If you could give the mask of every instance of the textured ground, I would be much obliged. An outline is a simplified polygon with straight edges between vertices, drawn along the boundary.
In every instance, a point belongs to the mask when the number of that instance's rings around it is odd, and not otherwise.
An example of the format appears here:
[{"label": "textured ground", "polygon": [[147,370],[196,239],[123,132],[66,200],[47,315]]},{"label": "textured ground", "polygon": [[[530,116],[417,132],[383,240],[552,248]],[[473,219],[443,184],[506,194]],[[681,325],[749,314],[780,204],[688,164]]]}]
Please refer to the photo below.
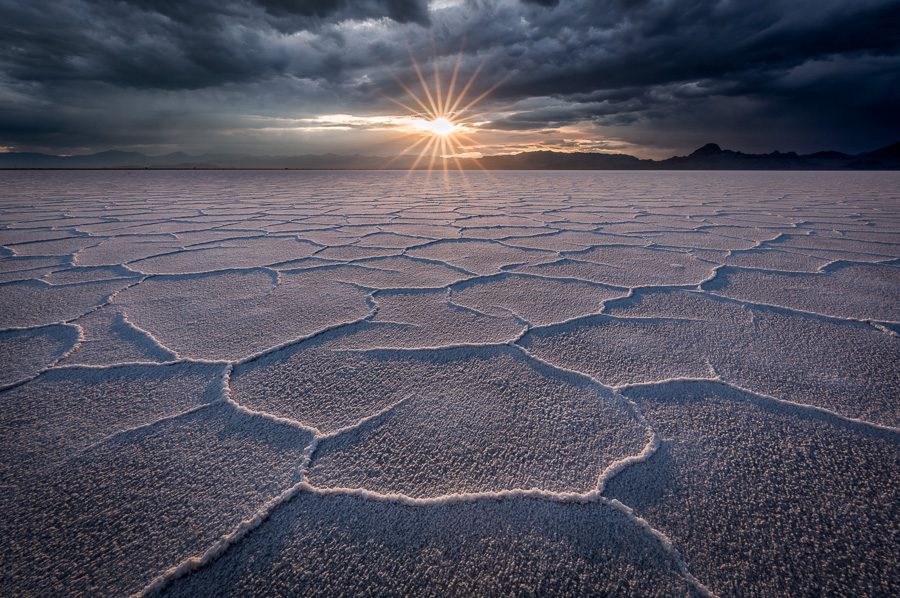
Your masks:
[{"label": "textured ground", "polygon": [[322,594],[509,595],[888,595],[900,587],[900,177],[893,173],[472,173],[426,178],[423,173],[183,172],[0,172],[0,588],[1,595],[287,595]]}]

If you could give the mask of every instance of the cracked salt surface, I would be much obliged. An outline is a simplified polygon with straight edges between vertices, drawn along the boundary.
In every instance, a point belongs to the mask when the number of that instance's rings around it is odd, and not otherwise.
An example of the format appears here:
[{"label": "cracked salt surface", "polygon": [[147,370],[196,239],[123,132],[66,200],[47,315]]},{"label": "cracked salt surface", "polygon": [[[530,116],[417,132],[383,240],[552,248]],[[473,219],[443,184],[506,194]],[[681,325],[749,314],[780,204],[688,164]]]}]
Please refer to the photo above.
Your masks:
[{"label": "cracked salt surface", "polygon": [[0,194],[0,531],[6,541],[0,590],[2,595],[280,595],[339,594],[886,595],[900,585],[897,562],[900,453],[900,262],[900,176],[893,173],[453,173],[450,186],[415,172],[403,184],[395,173],[235,172],[6,172]]},{"label": "cracked salt surface", "polygon": [[635,388],[627,391],[665,440],[656,455],[611,480],[606,493],[633,507],[637,513],[658,525],[679,548],[691,572],[723,595],[783,595],[794,594],[841,595],[851,588],[858,595],[888,595],[895,591],[900,578],[896,561],[898,534],[896,506],[900,500],[900,457],[898,433],[873,429],[823,414],[769,402],[717,383],[675,383]]},{"label": "cracked salt surface", "polygon": [[612,386],[642,384],[674,378],[700,378],[719,379],[785,400],[832,410],[846,416],[895,427],[900,426],[897,373],[900,369],[900,338],[859,322],[830,319],[763,306],[728,301],[694,291],[638,291],[633,297],[608,303],[603,315],[576,320],[566,325],[534,330],[521,343],[540,357],[563,366],[583,371]]}]

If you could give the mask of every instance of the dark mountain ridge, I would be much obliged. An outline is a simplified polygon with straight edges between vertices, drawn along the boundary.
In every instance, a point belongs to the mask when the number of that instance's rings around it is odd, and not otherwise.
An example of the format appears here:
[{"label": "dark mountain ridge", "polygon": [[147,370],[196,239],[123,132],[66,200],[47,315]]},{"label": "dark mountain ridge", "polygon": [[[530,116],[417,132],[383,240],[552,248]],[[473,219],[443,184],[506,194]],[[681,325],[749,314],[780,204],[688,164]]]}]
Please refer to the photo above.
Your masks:
[{"label": "dark mountain ridge", "polygon": [[[714,143],[707,144],[688,155],[659,160],[641,159],[630,155],[593,152],[568,153],[549,151],[536,151],[513,154],[485,156],[477,160],[472,158],[444,159],[448,168],[503,170],[900,170],[900,141],[873,151],[852,155],[836,151],[823,151],[807,154],[775,151],[767,154],[753,154],[725,149]],[[152,156],[136,152],[111,150],[87,155],[65,156],[23,152],[0,153],[0,169],[263,169],[352,170],[407,169],[412,167],[415,157],[405,156],[393,159],[381,156],[318,154],[290,156],[260,156],[236,154],[203,154],[194,156],[181,152]],[[418,168],[428,168],[427,160],[422,160]]]}]

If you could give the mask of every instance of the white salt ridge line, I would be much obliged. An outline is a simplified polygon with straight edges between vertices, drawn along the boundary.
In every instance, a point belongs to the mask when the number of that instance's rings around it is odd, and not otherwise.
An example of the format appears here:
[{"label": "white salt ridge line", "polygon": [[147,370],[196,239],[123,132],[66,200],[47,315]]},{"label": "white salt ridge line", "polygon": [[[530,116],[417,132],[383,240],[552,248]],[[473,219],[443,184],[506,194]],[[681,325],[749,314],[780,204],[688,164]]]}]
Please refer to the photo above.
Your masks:
[{"label": "white salt ridge line", "polygon": [[[142,260],[135,260],[122,265],[146,278],[181,279],[187,279],[229,273],[235,273],[239,274],[260,271],[267,272],[279,263],[288,262],[294,260],[286,260],[269,264],[249,266],[231,266],[206,270],[202,270],[183,272],[146,272],[135,269],[136,262]],[[151,259],[149,257],[141,259]],[[306,259],[304,258],[295,258],[298,259]]]},{"label": "white salt ridge line", "polygon": [[178,358],[180,359],[168,361],[127,361],[104,364],[72,363],[57,365],[54,370],[94,370],[99,371],[117,369],[140,366],[143,367],[168,367],[180,365],[226,366],[233,364],[225,360],[211,360],[196,358]]},{"label": "white salt ridge line", "polygon": [[[408,351],[421,351],[476,347],[496,347],[508,345],[521,339],[528,331],[532,327],[531,323],[511,310],[500,306],[491,306],[510,314],[522,328],[516,335],[509,339],[495,342],[451,343],[431,346],[397,347],[378,346],[372,347],[338,349],[334,351],[363,352],[387,350]],[[443,301],[450,307],[492,320],[501,321],[508,319],[503,317],[486,313],[477,309],[455,303],[449,298],[451,290],[449,286],[437,290],[447,290],[447,296]],[[385,324],[392,324],[419,329],[425,329],[426,325],[418,324],[396,320],[372,320],[372,325]],[[378,295],[390,293],[395,290],[381,290],[372,292],[373,301],[378,304]],[[414,289],[414,291],[422,291],[427,292],[432,289]]]},{"label": "white salt ridge line", "polygon": [[44,277],[61,272],[69,272],[69,268],[63,268],[58,270],[54,270],[46,273],[40,277],[36,278],[26,279],[12,280],[0,283],[3,285],[9,285],[17,283],[32,281],[37,281],[49,287],[62,288],[67,288],[81,286],[95,285],[103,283],[132,280],[141,275],[129,276],[118,276],[106,278],[102,278],[93,280],[84,280],[68,282],[52,282],[45,279]]},{"label": "white salt ridge line", "polygon": [[737,388],[719,377],[700,377],[676,376],[674,377],[664,378],[643,382],[635,382],[616,385],[609,387],[615,392],[621,393],[628,390],[636,388],[661,386],[674,383],[720,383],[731,387],[737,390]]},{"label": "white salt ridge line", "polygon": [[224,369],[222,373],[220,385],[221,385],[221,389],[222,397],[225,401],[237,404],[232,398],[231,379],[233,373],[234,367],[232,364],[228,364]]},{"label": "white salt ridge line", "polygon": [[0,392],[12,389],[21,386],[38,378],[58,365],[62,361],[70,356],[77,351],[85,340],[84,330],[80,325],[73,323],[63,323],[61,324],[53,324],[40,327],[51,327],[60,326],[74,328],[77,334],[74,342],[71,347],[62,353],[49,364],[41,368],[34,374],[4,385],[0,385]]},{"label": "white salt ridge line", "polygon": [[[27,326],[11,327],[0,329],[0,333],[7,332],[33,330],[53,326],[66,326],[64,325],[80,326],[74,322],[109,305],[115,298],[120,293],[139,284],[145,278],[142,278],[111,293],[101,302],[92,306],[86,311],[72,318],[41,324]],[[108,280],[102,280],[98,281],[90,281],[87,283],[75,283],[78,284],[97,284],[111,282]],[[41,281],[44,284],[51,286],[62,286],[60,285],[54,285]],[[114,280],[130,280],[129,278],[113,279]]]},{"label": "white salt ridge line", "polygon": [[[391,231],[382,231],[378,225],[374,225],[375,227],[380,229],[376,232],[366,233],[358,237],[357,241],[354,244],[369,237],[377,235],[392,235],[400,237],[406,237],[423,241],[427,244],[430,244],[441,240],[443,239],[436,239],[432,237],[428,237],[421,235],[402,233],[398,233]],[[364,227],[371,225],[345,225],[349,227],[351,226]],[[414,247],[414,246],[405,246],[409,248]],[[365,247],[361,245],[357,245],[360,247]],[[415,246],[422,246],[420,244]]]},{"label": "white salt ridge line", "polygon": [[[378,352],[388,352],[405,353],[449,351],[463,349],[497,349],[505,347],[519,346],[515,343],[523,335],[519,334],[509,340],[494,342],[473,342],[449,343],[441,345],[429,346],[400,347],[398,346],[373,346],[354,348],[355,347],[331,349],[333,353],[355,353],[362,354]],[[407,325],[401,322],[400,324]]]},{"label": "white salt ridge line", "polygon": [[[354,268],[362,270],[396,273],[401,272],[400,270],[374,267],[358,263],[360,260],[372,258],[357,258],[346,261],[329,258],[318,258],[314,256],[310,256],[306,258],[300,258],[296,260],[289,260],[276,269],[285,274],[301,273],[306,271],[315,270],[338,270],[345,271],[349,268]],[[309,266],[304,266],[293,262],[309,261],[311,259],[316,259],[332,263],[316,264]],[[357,286],[363,288],[369,288],[350,281],[337,280],[340,282]],[[386,256],[389,257],[399,257],[397,256]]]},{"label": "white salt ridge line", "polygon": [[[546,331],[550,329],[578,323],[583,320],[597,319],[630,320],[679,321],[705,322],[705,319],[659,316],[623,316],[606,313],[609,304],[626,300],[635,296],[635,288],[630,288],[627,294],[602,300],[597,310],[548,324],[535,325],[509,308],[491,305],[491,307],[509,312],[516,318],[528,324],[529,328],[512,342],[516,343],[529,333]],[[666,290],[691,290],[667,285],[663,287],[636,287],[637,291],[652,288]]]},{"label": "white salt ridge line", "polygon": [[861,419],[847,416],[827,408],[813,405],[808,405],[776,397],[752,390],[727,381],[719,381],[724,384],[744,393],[781,404],[802,410],[807,410],[831,417],[845,422],[892,433],[900,433],[900,427],[876,423]]},{"label": "white salt ridge line", "polygon": [[[103,282],[113,280],[119,280],[135,278],[143,275],[132,270],[122,264],[91,265],[87,266],[74,264],[71,260],[67,263],[63,263],[52,266],[60,268],[47,273],[41,277],[42,281],[55,286],[62,286],[74,284],[81,284],[95,282]],[[124,270],[124,272],[117,272],[117,275],[106,278],[78,281],[70,283],[55,283],[45,280],[45,277],[61,273],[68,273],[77,270],[84,272],[99,270],[101,269],[118,270]]]},{"label": "white salt ridge line", "polygon": [[[363,290],[373,292],[399,292],[406,291],[410,292],[419,291],[425,292],[442,290],[446,289],[449,285],[464,281],[477,279],[478,275],[473,275],[469,278],[463,278],[453,282],[442,285],[434,286],[370,286],[347,280],[342,280],[336,277],[335,281],[344,284]],[[342,264],[336,264],[320,265],[307,268],[302,268],[291,270],[285,270],[286,273],[292,273],[305,270],[350,267],[360,268],[371,271],[377,271],[389,273],[403,273],[403,270],[396,270],[381,268],[376,268],[354,264]]]},{"label": "white salt ridge line", "polygon": [[660,386],[672,383],[716,383],[729,387],[734,390],[768,401],[795,408],[801,411],[811,411],[817,414],[835,418],[844,422],[891,433],[900,433],[900,427],[896,427],[847,416],[827,408],[814,405],[800,403],[776,397],[746,388],[722,378],[672,377],[648,382],[624,384],[611,387],[617,392],[623,392],[628,390],[646,387]]},{"label": "white salt ridge line", "polygon": [[[851,230],[847,231],[839,230],[832,230],[831,232],[836,232],[840,234],[839,239],[865,244],[883,245],[892,248],[896,248],[899,244],[895,242],[867,239],[859,239],[847,237],[848,232],[849,234],[867,231],[859,231]],[[822,250],[826,251],[831,250],[842,252],[860,253],[879,256],[883,254],[877,253],[872,254],[866,251],[859,251],[842,249],[816,248],[799,248],[803,249]],[[823,237],[808,234],[804,235],[798,235],[792,232],[784,235],[811,238],[819,238],[829,240],[834,238],[829,236]],[[821,231],[823,229],[817,229]]]},{"label": "white salt ridge line", "polygon": [[[776,274],[797,275],[812,275],[821,271],[817,270],[790,270],[775,268],[729,264],[723,264],[723,267],[738,269],[748,271],[753,271],[767,274],[772,273]],[[860,264],[871,265],[871,262],[860,262]]]},{"label": "white salt ridge line", "polygon": [[[750,251],[758,249],[765,243],[772,242],[777,240],[789,233],[781,232],[775,233],[775,237],[768,239],[747,239],[742,237],[738,237],[733,234],[730,235],[719,232],[711,232],[704,229],[720,227],[723,225],[709,224],[701,226],[694,230],[698,232],[703,232],[724,238],[741,240],[755,243],[755,246],[747,249],[735,249],[730,251]],[[748,230],[758,230],[761,228],[773,228],[771,227],[753,227]]]},{"label": "white salt ridge line", "polygon": [[103,303],[79,317],[79,318],[94,312],[112,303],[119,294],[139,284],[145,280],[145,278],[141,277],[130,284],[118,289],[110,294]]},{"label": "white salt ridge line", "polygon": [[[689,232],[697,232],[720,238],[738,240],[751,243],[751,247],[742,248],[706,247],[702,247],[690,245],[679,245],[663,243],[659,244],[651,242],[650,248],[660,248],[666,250],[688,250],[688,254],[694,251],[717,251],[738,252],[753,251],[762,248],[764,244],[778,239],[783,233],[779,234],[775,239],[765,240],[755,240],[745,239],[738,237],[732,237],[699,231],[694,230]],[[703,258],[697,258],[710,263],[715,263]]]},{"label": "white salt ridge line", "polygon": [[380,319],[371,321],[372,326],[387,325],[387,324],[410,328],[415,329],[423,329],[427,327],[421,324],[417,324],[396,320],[384,319]]},{"label": "white salt ridge line", "polygon": [[[863,266],[885,265],[892,266],[896,266],[899,258],[893,258],[874,262],[853,260],[841,258],[831,260],[818,268],[815,273],[827,274],[845,267],[849,267],[858,265]],[[817,258],[821,260],[826,258]]]},{"label": "white salt ridge line", "polygon": [[[315,427],[294,419],[278,416],[267,412],[255,410],[238,403],[232,396],[231,382],[231,378],[234,368],[234,364],[228,364],[222,373],[221,383],[222,399],[240,413],[257,417],[276,423],[293,427],[305,432],[313,435],[312,443],[315,445],[322,433]],[[313,448],[305,459],[307,463],[312,453]]]},{"label": "white salt ridge line", "polygon": [[[77,451],[76,456],[81,456],[107,443],[114,441],[120,437],[129,435],[133,433],[155,428],[161,424],[175,420],[212,407],[226,403],[225,399],[218,399],[170,415],[166,415],[146,423],[122,429],[110,434],[91,444]],[[69,461],[72,457],[66,457],[64,461]]]},{"label": "white salt ridge line", "polygon": [[212,563],[266,521],[278,507],[289,502],[302,491],[318,496],[345,496],[412,507],[448,506],[486,501],[500,501],[514,499],[537,499],[563,504],[584,504],[597,503],[611,506],[658,541],[663,551],[671,557],[682,574],[702,595],[710,597],[716,596],[690,573],[680,553],[666,536],[654,528],[645,520],[635,514],[633,510],[616,500],[603,497],[597,489],[585,493],[548,491],[535,488],[448,494],[432,497],[416,497],[394,493],[380,493],[361,488],[329,487],[316,487],[303,479],[269,501],[250,518],[243,521],[231,532],[223,536],[201,555],[189,557],[177,565],[163,572],[135,595],[140,596],[154,596],[160,593],[173,582]]},{"label": "white salt ridge line", "polygon": [[[715,265],[708,276],[697,283],[692,282],[651,285],[635,285],[630,287],[610,282],[604,282],[568,276],[559,276],[521,271],[510,271],[509,274],[529,274],[535,277],[551,280],[562,280],[585,283],[591,285],[634,291],[659,289],[688,290],[700,289],[701,286],[710,282],[715,279],[720,269],[730,266],[705,260],[700,260],[711,265]],[[569,257],[551,262],[529,265],[530,266],[542,266],[553,265],[565,261],[573,262],[582,264],[606,266],[620,270],[626,270],[626,266],[601,262],[576,259]]]},{"label": "white salt ridge line", "polygon": [[[52,274],[58,272],[65,271],[71,266],[64,263],[60,263],[58,264],[53,264],[42,266],[31,267],[13,270],[8,270],[2,273],[3,275],[24,274],[31,272],[41,271],[57,267],[61,268],[58,270],[52,270],[47,274]],[[28,279],[24,279],[4,281],[0,284],[8,284],[25,280],[35,280],[42,279],[43,275],[41,277]]]},{"label": "white salt ridge line", "polygon": [[596,490],[602,494],[605,490],[607,483],[616,475],[630,466],[645,462],[656,453],[661,445],[660,437],[650,423],[644,416],[636,404],[628,398],[617,394],[623,401],[630,406],[630,411],[647,430],[647,442],[643,449],[637,455],[630,455],[615,461],[607,466],[597,479]]},{"label": "white salt ridge line", "polygon": [[[237,239],[221,239],[214,241],[209,241],[185,245],[180,248],[127,261],[118,265],[146,277],[189,277],[206,274],[215,274],[227,272],[244,272],[258,270],[269,270],[283,264],[293,261],[307,258],[294,258],[272,262],[256,266],[237,267],[227,267],[191,272],[164,272],[150,273],[141,271],[134,268],[139,262],[162,257],[187,253],[207,251],[218,249],[236,249],[232,247],[215,245],[208,247],[198,247],[202,245]],[[287,238],[296,238],[289,236],[278,236],[258,235],[247,237],[240,237],[239,239]],[[329,247],[306,239],[296,239],[316,246],[320,248],[309,257]],[[206,231],[193,231],[197,233]]]},{"label": "white salt ridge line", "polygon": [[522,271],[504,271],[498,273],[475,276],[474,278],[447,284],[447,287],[459,286],[465,288],[489,282],[493,279],[503,280],[507,278],[529,278],[556,282],[559,281],[566,283],[579,283],[594,287],[601,287],[605,289],[613,290],[630,291],[630,287],[626,287],[571,277],[555,276],[551,277],[537,273]]},{"label": "white salt ridge line", "polygon": [[[232,367],[228,365],[222,377],[222,397],[173,414],[164,416],[148,422],[127,428],[124,428],[106,436],[95,442],[77,451],[74,456],[81,456],[100,446],[116,439],[122,436],[152,428],[166,422],[171,421],[214,406],[229,403],[230,389],[228,385],[228,377]],[[161,364],[154,362],[140,362],[128,363],[112,366],[96,366],[86,365],[62,366],[56,369],[109,369],[134,365],[148,365],[152,366],[165,365],[177,365],[186,361],[180,361],[167,364]],[[67,457],[62,461],[68,461],[72,457]]]},{"label": "white salt ridge line", "polygon": [[[181,245],[176,249],[168,249],[159,253],[133,259],[122,262],[121,265],[139,272],[141,271],[132,267],[139,262],[160,257],[193,251]],[[146,276],[151,276],[152,274],[142,272],[140,273]],[[208,232],[206,231],[189,231],[192,232]],[[181,239],[175,239],[179,241]]]},{"label": "white salt ridge line", "polygon": [[522,225],[517,225],[512,227],[508,227],[501,225],[495,225],[493,226],[467,227],[451,227],[456,229],[459,236],[457,238],[462,239],[485,240],[494,240],[500,242],[505,242],[510,246],[521,248],[507,243],[511,239],[538,238],[548,236],[554,236],[566,231],[546,226],[536,226],[528,228],[546,228],[549,230],[529,234],[523,233],[512,234],[500,237],[491,237],[463,236],[465,232],[472,231],[480,231],[495,230],[503,228],[517,228]]},{"label": "white salt ridge line", "polygon": [[[896,258],[876,262],[845,259],[841,258],[832,260],[815,256],[807,256],[803,254],[797,254],[779,249],[770,249],[771,252],[789,255],[800,255],[820,260],[826,260],[826,263],[814,270],[788,270],[776,268],[735,264],[720,264],[720,267],[730,269],[764,273],[777,273],[801,277],[819,274],[829,274],[833,271],[839,270],[845,267],[860,266],[895,265]],[[754,248],[747,250],[729,250],[730,255],[725,258],[735,257],[734,253],[752,252]],[[702,258],[697,258],[710,263],[716,263]]]},{"label": "white salt ridge line", "polygon": [[[542,251],[548,253],[555,254],[561,259],[571,259],[575,261],[586,261],[571,257],[574,254],[584,253],[591,250],[614,247],[629,248],[652,248],[653,244],[617,243],[613,242],[605,243],[597,243],[587,244],[570,241],[568,242],[574,245],[579,245],[580,249],[539,249],[523,245],[516,245],[509,242],[508,238],[502,239],[485,239],[483,240],[494,241],[503,246],[524,251]],[[611,235],[611,233],[606,233],[598,232],[597,234]],[[561,232],[582,232],[573,230]]]},{"label": "white salt ridge line", "polygon": [[[32,245],[36,243],[51,243],[55,241],[70,241],[73,239],[87,239],[96,238],[91,235],[81,233],[77,234],[71,235],[67,237],[58,237],[51,239],[35,239],[27,241],[15,241],[11,243],[4,243],[3,246],[12,251],[14,251],[13,247],[20,245]],[[43,231],[51,231],[55,229],[41,229],[37,228],[33,229],[20,228],[16,229],[5,229],[20,231],[26,230]]]},{"label": "white salt ridge line", "polygon": [[616,388],[605,384],[588,374],[556,365],[538,357],[520,345],[512,344],[517,348],[528,358],[540,363],[552,370],[584,379],[597,386],[609,391],[616,398],[623,403],[626,408],[645,428],[648,440],[643,449],[636,455],[627,456],[612,463],[599,475],[597,485],[597,491],[602,492],[610,479],[631,465],[646,461],[657,451],[661,443],[659,436],[653,427],[633,401],[619,392]]},{"label": "white salt ridge line", "polygon": [[[489,308],[505,312],[523,328],[512,340],[504,342],[503,344],[508,344],[519,340],[530,330],[534,328],[534,324],[516,312],[512,309],[497,305],[488,305]],[[475,308],[457,303],[453,301],[452,296],[453,290],[450,284],[447,289],[446,302],[451,306],[460,310],[472,312],[480,316],[497,320],[504,320],[507,318],[485,312]]]},{"label": "white salt ridge line", "polygon": [[[410,259],[438,265],[443,265],[465,274],[475,277],[482,277],[495,276],[504,272],[503,268],[510,268],[528,265],[532,263],[527,261],[521,262],[512,262],[498,265],[495,272],[485,274],[481,274],[467,270],[461,266],[457,266],[451,263],[438,258],[429,258],[418,256],[409,255],[404,252],[404,256]],[[493,239],[464,239],[441,239],[435,242],[487,243],[504,245]],[[518,251],[548,254],[548,257],[556,256],[560,255],[557,251],[507,246]],[[537,264],[542,264],[547,262],[537,262]],[[418,249],[421,247],[411,248]]]},{"label": "white salt ridge line", "polygon": [[682,574],[695,588],[701,595],[707,598],[717,598],[716,594],[691,573],[684,558],[667,535],[652,526],[647,520],[640,516],[630,507],[615,499],[606,499],[605,502],[625,515],[641,528],[656,539],[667,553],[672,557]]},{"label": "white salt ridge line", "polygon": [[[77,258],[79,253],[87,249],[97,247],[103,242],[104,238],[100,237],[94,237],[91,235],[87,235],[87,237],[94,238],[98,239],[97,243],[76,249],[75,251],[69,254],[64,254],[61,256],[67,256],[72,267],[77,266]],[[32,257],[62,257],[58,255],[56,256],[29,256]],[[13,250],[13,255],[18,255],[18,253]]]},{"label": "white salt ridge line", "polygon": [[297,420],[272,414],[267,412],[255,410],[247,407],[237,402],[230,397],[230,390],[229,395],[224,400],[239,412],[245,414],[261,418],[276,423],[293,427],[305,432],[312,434],[315,439],[319,437],[323,434],[317,428]]},{"label": "white salt ridge line", "polygon": [[[306,335],[292,339],[233,361],[228,362],[234,365],[245,365],[279,351],[308,341],[332,331],[369,321],[377,314],[377,308],[373,305],[369,314],[365,316],[349,321],[337,323],[318,330]],[[368,300],[374,302],[370,294]]]},{"label": "white salt ridge line", "polygon": [[314,438],[314,444],[310,452],[310,459],[315,447],[320,441],[335,438],[343,434],[360,428],[368,423],[379,419],[410,399],[412,395],[407,396],[371,414],[360,419],[353,423],[331,431],[325,432],[315,426],[290,418],[279,416],[263,411],[252,409],[241,404],[233,399],[230,384],[230,379],[233,372],[234,364],[228,364],[223,375],[223,394],[224,400],[240,412],[266,419],[273,422],[291,426],[312,434]]},{"label": "white salt ridge line", "polygon": [[354,265],[340,260],[329,258],[322,258],[315,255],[312,255],[307,257],[290,260],[269,267],[277,270],[282,273],[296,273],[304,271],[317,270],[322,270],[330,268],[336,268],[343,265]]},{"label": "white salt ridge line", "polygon": [[872,321],[874,322],[870,322],[871,326],[872,326],[879,331],[894,337],[900,336],[897,332],[885,325],[891,323],[883,321],[876,322]]},{"label": "white salt ridge line", "polygon": [[171,357],[170,361],[178,361],[183,359],[178,352],[168,347],[151,332],[139,326],[130,320],[124,308],[119,311],[119,316],[124,324],[150,341],[161,352],[166,354]]},{"label": "white salt ridge line", "polygon": [[[521,270],[503,270],[501,273],[520,275],[529,275],[536,278],[552,281],[574,282],[594,286],[599,286],[616,289],[633,290],[634,287],[627,287],[607,282],[601,282],[588,279],[563,275],[557,276],[549,274],[543,274]],[[537,266],[552,265],[562,260],[556,262],[552,262],[534,265],[529,266]],[[580,263],[599,265],[595,262],[583,262]],[[569,261],[578,262],[579,260],[565,259]],[[483,276],[497,276],[497,273]],[[460,281],[464,283],[469,281]]]},{"label": "white salt ridge line", "polygon": [[870,325],[881,322],[886,323],[900,325],[900,321],[889,320],[873,318],[858,318],[828,314],[770,303],[736,298],[709,290],[700,288],[698,292],[702,294],[716,299],[739,304],[749,307],[760,307],[789,312],[789,314],[798,314],[815,317],[829,321],[848,323],[857,323]]},{"label": "white salt ridge line", "polygon": [[[77,321],[112,304],[118,294],[125,290],[137,285],[144,280],[143,278],[134,283],[111,293],[103,303],[94,306],[82,314],[76,317],[47,324],[9,328],[0,331],[5,332],[28,330],[37,330],[54,326],[69,326],[77,328],[78,332],[77,343],[50,366],[44,369],[38,374],[24,381],[16,382],[14,386],[19,386],[58,366],[58,369],[75,367],[94,368],[107,368],[131,365],[163,365],[180,361],[188,361],[198,363],[221,363],[219,362],[181,359],[176,352],[163,345],[155,336],[148,331],[141,328],[127,319],[124,312],[120,313],[124,322],[137,332],[146,336],[156,344],[159,349],[172,355],[174,359],[170,362],[143,361],[125,362],[98,365],[86,364],[60,364],[61,361],[75,354],[82,346],[86,340],[83,327]],[[0,392],[7,390],[12,386],[0,386]],[[105,281],[91,281],[95,282],[107,282]]]},{"label": "white salt ridge line", "polygon": [[[603,249],[612,247],[616,248],[635,249],[644,249],[661,253],[674,253],[683,255],[690,252],[681,250],[694,249],[709,249],[707,248],[697,248],[665,245],[661,245],[654,243],[651,238],[647,238],[648,244],[644,245],[628,243],[604,243],[592,244],[581,249],[565,249],[556,251],[562,259],[569,259],[573,261],[595,263],[615,267],[626,267],[585,259],[579,259],[576,255],[586,253],[595,249]],[[646,240],[642,237],[630,237],[627,235],[616,235],[635,239]],[[612,235],[614,233],[608,233],[600,232],[596,234]]]},{"label": "white salt ridge line", "polygon": [[588,324],[590,320],[608,320],[626,322],[632,321],[645,322],[687,322],[704,323],[709,321],[704,319],[673,316],[627,316],[610,314],[605,312],[608,303],[622,299],[627,299],[632,296],[625,296],[605,300],[599,311],[577,316],[564,320],[544,325],[539,325],[533,326],[529,332],[542,332],[549,331],[554,328],[559,328],[574,324],[577,325],[584,321]]},{"label": "white salt ridge line", "polygon": [[[383,258],[393,258],[404,257],[412,259],[412,257],[403,253],[407,250],[403,248],[373,247],[375,246],[358,246],[352,244],[348,245],[327,246],[311,257],[318,257],[324,260],[331,260],[337,262],[341,265],[352,265],[374,269],[382,270],[384,268],[377,268],[358,263],[362,261]],[[364,255],[352,258],[330,257],[322,257],[317,254],[328,249],[334,249],[339,250],[343,248],[351,248],[363,250],[371,250],[388,252],[381,255]]]},{"label": "white salt ridge line", "polygon": [[346,433],[358,430],[370,422],[375,421],[392,412],[398,407],[402,405],[412,398],[412,395],[408,395],[370,415],[363,417],[356,422],[328,432],[322,433],[318,433],[316,440],[320,442],[326,440],[335,438]]},{"label": "white salt ridge line", "polygon": [[[406,259],[424,264],[444,266],[461,274],[472,277],[481,276],[464,268],[436,258],[429,258],[418,256],[408,255],[407,248],[402,251],[401,255]],[[374,261],[391,259],[388,255],[384,257],[366,258],[360,258],[359,262],[368,261]],[[445,241],[453,241],[451,238]],[[384,269],[382,268],[372,267],[376,269]],[[434,243],[440,242],[436,240]],[[417,249],[422,247],[414,247]],[[397,271],[395,270],[387,270],[390,271]]]},{"label": "white salt ridge line", "polygon": [[[409,293],[419,292],[424,293],[435,291],[446,290],[455,284],[465,282],[474,281],[479,279],[484,275],[473,275],[469,277],[460,279],[443,285],[435,286],[395,287],[371,287],[347,280],[339,280],[339,282],[360,288],[370,290],[376,294]],[[398,270],[370,267],[353,264],[350,266],[363,268],[367,270],[394,273],[403,273],[403,270]],[[327,268],[331,266],[320,266],[323,268]],[[336,266],[339,268],[344,264]]]},{"label": "white salt ridge line", "polygon": [[[71,253],[60,253],[32,255],[21,255],[12,247],[5,245],[1,246],[10,252],[9,257],[38,258],[67,257],[72,265],[77,265],[76,260],[79,252],[96,247],[104,241],[102,239],[93,245],[87,245],[76,250]],[[46,241],[30,241],[29,243],[48,243],[54,241],[61,241],[64,239],[50,239]],[[74,239],[77,238],[84,239],[89,237],[70,237]],[[26,245],[27,243],[18,243],[18,245]],[[98,237],[90,237],[93,238],[100,238]]]},{"label": "white salt ridge line", "polygon": [[[203,249],[200,246],[209,244],[243,240],[260,239],[271,237],[267,234],[237,234],[233,236],[203,241],[198,241],[181,245],[184,250]],[[217,232],[217,229],[208,229],[200,231],[185,231],[185,233],[173,233],[172,235],[174,240],[181,241],[177,234],[188,234],[200,232]],[[289,238],[294,238],[300,240],[296,235],[272,235],[272,237]],[[302,239],[303,241],[315,244],[314,242],[306,239]],[[238,233],[242,231],[234,229],[229,229],[229,230]],[[255,232],[249,228],[247,232]]]},{"label": "white salt ridge line", "polygon": [[[767,248],[777,249],[786,253],[802,255],[806,257],[836,261],[845,261],[849,263],[860,264],[873,264],[889,263],[898,259],[896,256],[891,256],[883,254],[871,253],[864,251],[856,251],[827,248],[809,248],[780,245],[776,245],[772,246],[766,245]],[[843,256],[847,254],[859,254],[876,258],[883,258],[874,262],[868,261],[855,260],[844,257],[824,257],[824,254],[837,254]],[[809,252],[816,252],[818,255]]]}]

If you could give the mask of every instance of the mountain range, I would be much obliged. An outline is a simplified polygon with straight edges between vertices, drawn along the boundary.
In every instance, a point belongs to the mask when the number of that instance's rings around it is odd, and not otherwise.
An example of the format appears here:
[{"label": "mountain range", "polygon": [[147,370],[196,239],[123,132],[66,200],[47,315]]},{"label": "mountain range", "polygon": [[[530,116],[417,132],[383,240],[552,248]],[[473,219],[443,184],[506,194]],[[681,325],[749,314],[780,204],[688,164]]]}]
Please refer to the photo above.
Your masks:
[{"label": "mountain range", "polygon": [[[478,160],[467,158],[458,160],[444,159],[448,168],[503,170],[900,170],[900,141],[877,150],[853,155],[835,151],[822,151],[809,154],[776,151],[765,154],[753,154],[723,149],[717,144],[709,143],[689,154],[661,160],[643,159],[631,155],[590,152],[567,153],[550,151],[535,151],[512,154],[484,156]],[[237,154],[210,154],[192,155],[181,152],[152,156],[136,152],[111,150],[94,154],[66,156],[37,153],[15,152],[0,153],[0,169],[262,169],[349,170],[410,169],[415,161],[415,156],[403,156],[392,159],[380,156],[323,154],[317,155],[310,154],[293,156],[261,156]],[[428,168],[427,160],[423,160],[417,168]]]}]

